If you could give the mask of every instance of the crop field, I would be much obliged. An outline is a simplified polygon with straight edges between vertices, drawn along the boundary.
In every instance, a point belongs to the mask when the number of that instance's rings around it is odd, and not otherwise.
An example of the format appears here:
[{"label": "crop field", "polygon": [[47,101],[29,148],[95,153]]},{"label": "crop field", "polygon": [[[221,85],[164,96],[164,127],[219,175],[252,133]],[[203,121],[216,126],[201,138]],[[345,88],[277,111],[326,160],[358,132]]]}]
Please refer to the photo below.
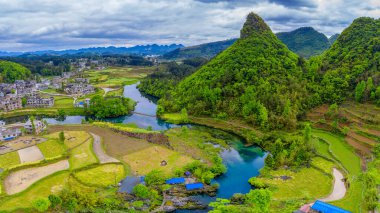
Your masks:
[{"label": "crop field", "polygon": [[[123,159],[130,167],[133,173],[140,175],[144,175],[148,173],[153,170],[160,170],[167,174],[171,174],[176,168],[180,168],[193,161],[193,159],[189,157],[163,147],[159,146],[153,146],[142,150],[138,152],[132,153],[124,156]],[[167,161],[167,166],[161,166],[161,161]]]},{"label": "crop field", "polygon": [[85,184],[87,185],[99,187],[105,187],[111,185],[115,185],[124,178],[125,178],[124,166],[121,164],[115,164],[111,163],[113,164],[106,164],[75,173],[74,175],[80,182]]},{"label": "crop field", "polygon": [[7,169],[13,166],[19,165],[21,163],[20,160],[19,156],[17,152],[11,152],[1,155],[0,156],[0,168],[3,169]]},{"label": "crop field", "polygon": [[53,158],[61,156],[65,153],[66,150],[63,144],[58,141],[58,139],[50,139],[45,142],[38,144],[37,146],[41,151],[43,155],[44,155],[46,159]]},{"label": "crop field", "polygon": [[76,169],[84,167],[93,164],[97,163],[98,161],[92,150],[92,139],[91,139],[72,149],[70,153],[70,157],[69,161],[70,163],[71,169]]}]

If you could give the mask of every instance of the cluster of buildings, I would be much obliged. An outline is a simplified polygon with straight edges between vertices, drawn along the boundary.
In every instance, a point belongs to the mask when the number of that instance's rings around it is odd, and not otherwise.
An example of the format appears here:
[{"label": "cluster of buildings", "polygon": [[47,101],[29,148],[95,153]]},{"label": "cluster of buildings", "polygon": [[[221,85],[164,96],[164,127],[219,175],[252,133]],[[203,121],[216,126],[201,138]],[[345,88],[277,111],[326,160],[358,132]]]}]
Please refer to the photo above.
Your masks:
[{"label": "cluster of buildings", "polygon": [[54,105],[54,97],[50,97],[46,98],[42,97],[38,94],[37,93],[33,93],[29,95],[28,95],[26,99],[26,106],[29,107],[34,108],[38,108],[53,107]]},{"label": "cluster of buildings", "polygon": [[[22,135],[23,133],[21,130],[21,128],[6,128],[5,123],[6,122],[0,121],[0,141],[7,141],[12,140]],[[32,125],[32,121],[30,120],[24,124],[24,127],[25,133],[30,134],[35,134],[37,135],[44,131],[46,129],[46,125],[42,121],[38,120],[34,120]]]},{"label": "cluster of buildings", "polygon": [[68,94],[71,95],[86,95],[90,94],[95,93],[95,88],[90,84],[89,83],[89,79],[85,78],[76,78],[74,83],[70,83],[66,84],[64,91]]}]

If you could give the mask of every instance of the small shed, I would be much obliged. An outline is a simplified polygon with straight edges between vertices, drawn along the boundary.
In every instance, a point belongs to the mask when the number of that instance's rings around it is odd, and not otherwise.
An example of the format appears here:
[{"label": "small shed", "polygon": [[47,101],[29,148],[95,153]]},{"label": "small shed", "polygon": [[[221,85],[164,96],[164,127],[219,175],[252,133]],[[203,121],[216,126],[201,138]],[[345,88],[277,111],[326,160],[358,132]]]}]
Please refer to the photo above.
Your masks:
[{"label": "small shed", "polygon": [[118,192],[122,193],[126,193],[131,194],[133,192],[133,188],[137,185],[140,184],[144,184],[144,177],[128,176],[120,182],[120,186]]},{"label": "small shed", "polygon": [[328,213],[351,213],[351,212],[340,208],[327,203],[323,202],[319,200],[318,200],[312,205],[311,209],[319,212]]},{"label": "small shed", "polygon": [[172,184],[170,185],[177,184],[181,184],[185,183],[185,178],[181,177],[177,178],[173,178],[166,180],[166,184]]},{"label": "small shed", "polygon": [[188,191],[193,190],[202,189],[204,187],[203,183],[198,183],[200,182],[196,183],[186,184],[186,190],[190,190]]}]

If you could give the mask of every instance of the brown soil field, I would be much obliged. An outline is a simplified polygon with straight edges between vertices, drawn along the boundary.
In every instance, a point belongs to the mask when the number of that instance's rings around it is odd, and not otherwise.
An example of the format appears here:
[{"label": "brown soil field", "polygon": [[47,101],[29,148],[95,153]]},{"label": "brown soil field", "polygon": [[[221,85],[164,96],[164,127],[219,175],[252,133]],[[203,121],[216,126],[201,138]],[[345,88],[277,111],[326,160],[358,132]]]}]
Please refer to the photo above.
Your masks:
[{"label": "brown soil field", "polygon": [[370,147],[365,145],[361,143],[356,141],[354,138],[347,136],[346,138],[345,136],[345,141],[357,150],[358,154],[363,157],[363,156],[367,155],[371,153],[371,149]]},{"label": "brown soil field", "polygon": [[117,133],[109,129],[88,125],[49,125],[49,132],[68,131],[84,131],[91,132],[103,138],[103,142],[106,153],[115,158],[120,159],[125,155],[140,151],[141,150],[152,146],[154,145],[144,140],[130,137]]},{"label": "brown soil field", "polygon": [[352,131],[351,131],[346,135],[353,138],[357,140],[358,141],[365,143],[371,146],[373,146],[377,144],[377,141],[374,140],[358,134]]}]

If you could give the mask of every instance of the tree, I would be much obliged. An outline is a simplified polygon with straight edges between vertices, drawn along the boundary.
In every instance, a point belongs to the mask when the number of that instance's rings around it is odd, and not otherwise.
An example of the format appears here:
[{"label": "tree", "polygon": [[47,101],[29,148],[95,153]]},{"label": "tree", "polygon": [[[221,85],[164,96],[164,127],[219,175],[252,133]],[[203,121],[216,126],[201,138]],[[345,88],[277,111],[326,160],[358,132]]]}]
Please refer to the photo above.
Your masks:
[{"label": "tree", "polygon": [[304,140],[306,144],[309,144],[311,140],[311,127],[309,123],[305,125],[304,132]]},{"label": "tree", "polygon": [[366,84],[365,81],[360,81],[362,82],[358,83],[355,89],[355,100],[358,102],[362,102],[364,98],[366,88]]},{"label": "tree", "polygon": [[161,185],[165,183],[165,176],[163,172],[159,170],[152,170],[152,171],[148,173],[145,177],[145,181],[147,186],[149,187],[152,186],[156,186]]},{"label": "tree", "polygon": [[34,123],[35,119],[33,115],[32,117],[31,115],[30,120],[32,127],[32,134],[35,134],[36,133],[35,124]]},{"label": "tree", "polygon": [[269,212],[269,208],[271,199],[271,191],[267,189],[254,189],[256,190],[251,190],[246,196],[246,203],[253,206],[254,213],[255,212],[260,213],[264,213]]},{"label": "tree", "polygon": [[27,99],[24,97],[20,100],[22,100],[22,106],[25,107],[27,103]]},{"label": "tree", "polygon": [[57,114],[57,120],[61,120],[61,121],[65,120],[66,114],[66,112],[62,109],[58,109]]},{"label": "tree", "polygon": [[51,204],[49,200],[45,198],[40,198],[32,202],[32,206],[39,212],[46,212],[49,208]]},{"label": "tree", "polygon": [[137,185],[133,188],[133,192],[136,196],[140,198],[145,199],[150,197],[150,192],[149,188],[144,185],[140,184]]},{"label": "tree", "polygon": [[59,134],[59,140],[62,144],[65,140],[65,136],[63,131],[62,130]]},{"label": "tree", "polygon": [[62,200],[59,196],[51,194],[51,195],[48,196],[48,198],[51,204],[51,207],[54,209],[60,205],[62,204]]}]

